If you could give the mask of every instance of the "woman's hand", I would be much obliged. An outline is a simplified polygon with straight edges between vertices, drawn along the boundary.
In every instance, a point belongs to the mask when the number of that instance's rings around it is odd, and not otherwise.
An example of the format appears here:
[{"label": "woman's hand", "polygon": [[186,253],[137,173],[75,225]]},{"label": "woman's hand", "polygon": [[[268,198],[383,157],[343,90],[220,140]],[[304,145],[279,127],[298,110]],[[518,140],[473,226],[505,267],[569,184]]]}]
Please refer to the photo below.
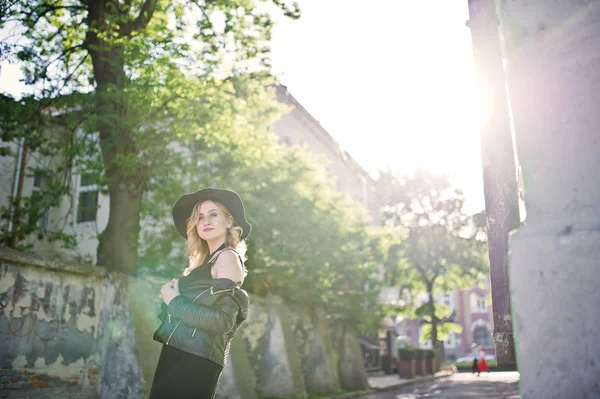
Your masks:
[{"label": "woman's hand", "polygon": [[163,298],[163,300],[168,306],[171,301],[174,298],[180,294],[178,286],[178,279],[174,278],[169,282],[161,287],[161,291],[160,291]]}]

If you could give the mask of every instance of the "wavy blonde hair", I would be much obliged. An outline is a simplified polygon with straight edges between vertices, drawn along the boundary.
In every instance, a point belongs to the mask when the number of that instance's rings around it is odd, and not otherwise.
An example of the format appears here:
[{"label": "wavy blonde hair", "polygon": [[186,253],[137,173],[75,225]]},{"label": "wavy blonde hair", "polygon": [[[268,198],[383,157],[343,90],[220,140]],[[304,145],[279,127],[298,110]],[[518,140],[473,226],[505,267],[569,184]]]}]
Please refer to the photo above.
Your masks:
[{"label": "wavy blonde hair", "polygon": [[[187,238],[187,250],[189,257],[189,264],[183,274],[186,276],[193,270],[204,263],[209,253],[208,243],[200,237],[196,228],[200,215],[200,208],[203,202],[199,202],[194,207],[190,216],[187,221],[186,228]],[[246,242],[240,238],[243,231],[241,227],[237,226],[231,213],[221,202],[213,201],[226,218],[232,220],[232,226],[226,230],[225,242],[226,246],[235,249],[245,261]]]}]

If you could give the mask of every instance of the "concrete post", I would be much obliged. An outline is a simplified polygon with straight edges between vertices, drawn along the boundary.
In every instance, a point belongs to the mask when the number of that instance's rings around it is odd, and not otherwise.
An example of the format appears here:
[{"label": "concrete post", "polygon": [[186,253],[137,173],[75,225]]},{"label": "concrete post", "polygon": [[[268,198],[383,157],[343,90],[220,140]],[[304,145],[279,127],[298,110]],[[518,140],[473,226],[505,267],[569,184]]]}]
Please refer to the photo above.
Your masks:
[{"label": "concrete post", "polygon": [[600,2],[580,0],[560,1],[534,0],[501,0],[500,13],[508,60],[507,76],[513,113],[517,147],[526,189],[527,225],[512,234],[510,242],[510,281],[518,366],[521,376],[521,398],[600,398],[600,241]]}]

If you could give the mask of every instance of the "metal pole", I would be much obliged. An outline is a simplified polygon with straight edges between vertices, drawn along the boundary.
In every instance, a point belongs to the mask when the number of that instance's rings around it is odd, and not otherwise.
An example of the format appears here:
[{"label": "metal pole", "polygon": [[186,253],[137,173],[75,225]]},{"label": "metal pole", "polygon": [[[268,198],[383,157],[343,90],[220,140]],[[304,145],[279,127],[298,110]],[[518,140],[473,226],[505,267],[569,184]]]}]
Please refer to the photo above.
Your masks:
[{"label": "metal pole", "polygon": [[489,112],[482,112],[481,139],[485,204],[488,233],[488,246],[494,327],[494,339],[498,367],[516,369],[508,273],[508,233],[518,227],[520,222],[518,202],[518,194],[516,170],[503,62],[500,42],[498,20],[494,6],[494,0],[468,0],[470,19],[467,24],[471,30],[474,61],[480,86],[480,99],[483,110],[487,108]]},{"label": "metal pole", "polygon": [[20,208],[19,210],[22,197],[22,193],[23,183],[25,175],[25,171],[27,163],[27,147],[25,141],[23,140],[22,148],[22,152],[20,162],[20,167],[18,175],[17,187],[16,196],[14,199],[14,206],[12,216],[12,224],[11,226],[14,231],[11,235],[9,239],[8,245],[10,248],[14,248],[18,242],[17,237],[18,232],[19,234],[19,225],[21,221],[19,218]]},{"label": "metal pole", "polygon": [[[13,185],[11,193],[13,199],[18,197],[17,196],[19,184],[21,180],[21,161],[23,153],[24,145],[24,137],[21,137],[18,143],[17,152],[15,163],[15,169],[13,175]],[[11,234],[13,227],[13,216],[14,208],[11,202],[10,207],[10,212],[7,231]]]}]

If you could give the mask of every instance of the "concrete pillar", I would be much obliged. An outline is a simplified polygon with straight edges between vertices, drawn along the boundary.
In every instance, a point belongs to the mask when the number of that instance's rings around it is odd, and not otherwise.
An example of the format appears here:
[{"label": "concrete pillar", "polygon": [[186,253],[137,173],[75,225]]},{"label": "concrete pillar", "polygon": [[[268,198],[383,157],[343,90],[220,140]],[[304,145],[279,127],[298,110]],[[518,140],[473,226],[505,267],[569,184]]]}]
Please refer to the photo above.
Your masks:
[{"label": "concrete pillar", "polygon": [[519,158],[522,164],[528,223],[510,236],[510,280],[518,367],[521,374],[521,398],[600,398],[600,240],[600,1],[501,0],[500,13],[508,60],[507,75]]}]

